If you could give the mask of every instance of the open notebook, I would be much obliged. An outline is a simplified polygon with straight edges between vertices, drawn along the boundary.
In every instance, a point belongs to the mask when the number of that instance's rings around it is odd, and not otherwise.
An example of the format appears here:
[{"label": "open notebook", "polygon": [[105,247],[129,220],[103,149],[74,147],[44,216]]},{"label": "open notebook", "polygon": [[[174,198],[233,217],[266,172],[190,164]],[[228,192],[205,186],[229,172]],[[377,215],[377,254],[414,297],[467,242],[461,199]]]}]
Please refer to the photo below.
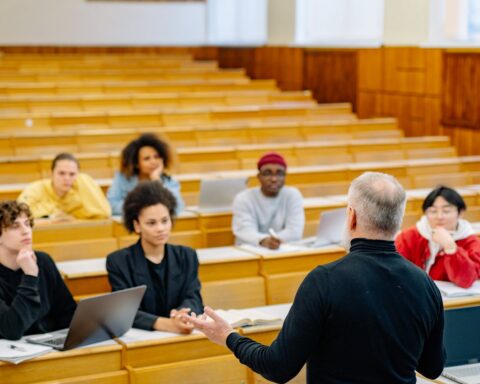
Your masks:
[{"label": "open notebook", "polygon": [[273,325],[282,324],[283,320],[282,318],[273,316],[267,313],[260,310],[254,309],[236,309],[224,310],[218,309],[220,310],[215,310],[216,313],[227,321],[233,328],[250,326],[261,325]]}]

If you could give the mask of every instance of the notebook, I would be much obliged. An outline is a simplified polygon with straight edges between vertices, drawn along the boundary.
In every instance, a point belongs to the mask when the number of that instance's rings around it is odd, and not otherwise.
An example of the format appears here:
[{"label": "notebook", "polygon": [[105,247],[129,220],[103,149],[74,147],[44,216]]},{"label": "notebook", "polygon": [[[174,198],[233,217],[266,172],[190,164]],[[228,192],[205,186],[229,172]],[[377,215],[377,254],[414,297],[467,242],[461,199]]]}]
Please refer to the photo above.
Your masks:
[{"label": "notebook", "polygon": [[480,384],[480,306],[451,309],[445,311],[444,342],[447,354],[446,367],[441,375],[457,383],[464,384]]},{"label": "notebook", "polygon": [[325,211],[321,214],[319,223],[317,229],[316,236],[307,238],[295,243],[296,244],[314,248],[331,245],[337,245],[341,244],[347,217],[346,209],[344,208]]},{"label": "notebook", "polygon": [[246,177],[239,177],[241,178],[221,179],[202,179],[201,182],[198,210],[204,212],[214,212],[231,211],[234,198],[240,192],[246,189],[248,178]]},{"label": "notebook", "polygon": [[99,342],[123,335],[127,331],[131,328],[137,311],[146,289],[145,285],[135,287],[81,300],[78,304],[68,329],[61,330],[42,335],[27,337],[26,340],[31,343],[49,346],[59,350],[68,350],[74,348]]},{"label": "notebook", "polygon": [[275,325],[282,324],[283,319],[279,317],[273,316],[260,310],[253,308],[248,309],[235,309],[223,310],[219,309],[215,311],[218,315],[227,321],[233,328],[260,325]]}]

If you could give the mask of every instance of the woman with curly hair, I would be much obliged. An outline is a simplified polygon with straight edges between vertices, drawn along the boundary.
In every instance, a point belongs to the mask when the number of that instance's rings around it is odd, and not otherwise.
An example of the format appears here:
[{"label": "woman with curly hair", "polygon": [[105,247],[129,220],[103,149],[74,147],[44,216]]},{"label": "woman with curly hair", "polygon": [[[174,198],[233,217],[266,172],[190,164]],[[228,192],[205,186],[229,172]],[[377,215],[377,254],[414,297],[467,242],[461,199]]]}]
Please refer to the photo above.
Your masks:
[{"label": "woman with curly hair", "polygon": [[140,237],[137,243],[131,246],[114,252],[108,256],[106,264],[110,283],[114,291],[146,284],[147,288],[134,322],[134,327],[149,330],[157,330],[181,333],[190,333],[193,328],[189,323],[184,321],[182,315],[190,312],[201,313],[203,309],[198,272],[198,261],[196,252],[192,248],[168,243],[175,215],[176,200],[172,193],[161,185],[158,181],[142,181],[127,195],[124,206],[124,225],[130,233],[136,232]]},{"label": "woman with curly hair", "polygon": [[180,184],[170,176],[163,171],[171,165],[171,155],[169,145],[165,142],[160,140],[155,134],[147,133],[142,135],[137,139],[130,142],[123,150],[121,154],[121,170],[115,174],[112,184],[107,193],[107,198],[111,206],[113,215],[121,215],[124,201],[128,193],[133,190],[139,181],[152,180],[158,181],[175,196],[177,203],[176,214],[180,213],[184,207],[184,203],[180,193]]}]

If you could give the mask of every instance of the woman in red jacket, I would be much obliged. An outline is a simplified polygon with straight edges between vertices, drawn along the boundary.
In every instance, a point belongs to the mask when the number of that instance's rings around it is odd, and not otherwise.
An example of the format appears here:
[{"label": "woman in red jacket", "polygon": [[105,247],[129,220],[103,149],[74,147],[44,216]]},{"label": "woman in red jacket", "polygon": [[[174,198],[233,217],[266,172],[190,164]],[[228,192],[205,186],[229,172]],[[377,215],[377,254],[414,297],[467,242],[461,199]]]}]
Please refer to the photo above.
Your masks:
[{"label": "woman in red jacket", "polygon": [[466,209],[466,204],[460,195],[453,189],[443,186],[439,186],[431,192],[424,201],[422,207],[424,214],[415,226],[400,232],[395,241],[397,251],[415,264],[423,269],[435,280],[451,281],[461,287],[467,288],[471,286],[479,276],[480,270],[480,241],[474,234],[471,226],[468,221],[461,219],[462,214]]}]

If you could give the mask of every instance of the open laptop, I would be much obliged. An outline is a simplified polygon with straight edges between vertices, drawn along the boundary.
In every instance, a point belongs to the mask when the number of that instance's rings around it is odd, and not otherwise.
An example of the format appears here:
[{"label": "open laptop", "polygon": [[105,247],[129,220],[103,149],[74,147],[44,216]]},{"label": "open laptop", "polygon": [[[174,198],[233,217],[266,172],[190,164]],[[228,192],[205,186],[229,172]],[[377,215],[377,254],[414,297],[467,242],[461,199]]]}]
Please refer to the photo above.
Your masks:
[{"label": "open laptop", "polygon": [[112,338],[121,336],[131,328],[136,314],[146,289],[145,285],[135,287],[85,299],[79,302],[74,314],[69,328],[41,335],[32,336],[25,338],[29,342],[49,346],[59,350],[66,350],[107,340]]},{"label": "open laptop", "polygon": [[236,194],[246,189],[248,178],[246,177],[239,177],[241,178],[219,179],[202,179],[201,182],[198,210],[204,212],[215,212],[230,211],[232,208],[232,204]]},{"label": "open laptop", "polygon": [[447,355],[446,367],[441,375],[454,382],[462,384],[480,384],[480,307],[467,307],[447,310],[445,311],[444,344],[446,349]]},{"label": "open laptop", "polygon": [[331,245],[337,245],[341,244],[342,239],[347,216],[345,207],[337,209],[325,211],[321,214],[319,223],[317,229],[316,236],[306,238],[298,242],[295,242],[295,244],[303,245],[308,247],[315,248]]}]

